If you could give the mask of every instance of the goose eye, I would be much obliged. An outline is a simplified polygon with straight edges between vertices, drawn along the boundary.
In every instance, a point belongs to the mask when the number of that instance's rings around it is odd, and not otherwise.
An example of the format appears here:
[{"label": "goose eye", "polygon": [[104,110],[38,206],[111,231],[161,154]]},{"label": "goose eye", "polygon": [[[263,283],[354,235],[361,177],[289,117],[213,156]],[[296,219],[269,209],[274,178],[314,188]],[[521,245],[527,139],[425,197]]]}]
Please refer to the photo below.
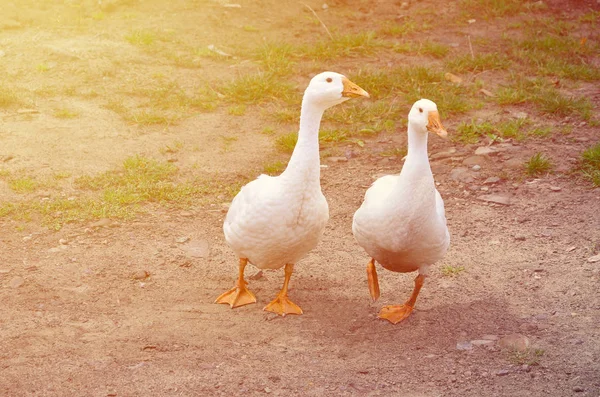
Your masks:
[{"label": "goose eye", "polygon": [[328,78],[327,77],[326,82],[331,83],[332,82],[332,78]]},{"label": "goose eye", "polygon": [[420,113],[423,113],[423,109],[421,108],[418,109]]}]

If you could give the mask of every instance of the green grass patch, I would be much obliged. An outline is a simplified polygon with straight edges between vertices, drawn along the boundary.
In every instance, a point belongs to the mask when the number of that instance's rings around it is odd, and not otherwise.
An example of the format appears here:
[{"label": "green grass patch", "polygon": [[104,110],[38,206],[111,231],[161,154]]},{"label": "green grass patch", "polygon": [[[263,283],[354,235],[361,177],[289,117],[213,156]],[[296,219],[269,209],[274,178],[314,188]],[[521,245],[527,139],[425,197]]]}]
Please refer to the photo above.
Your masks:
[{"label": "green grass patch", "polygon": [[255,57],[263,66],[266,71],[277,76],[285,76],[291,73],[295,64],[294,57],[294,47],[286,43],[275,43],[271,42],[263,45],[256,51]]},{"label": "green grass patch", "polygon": [[482,17],[486,19],[498,17],[506,17],[516,15],[523,11],[523,2],[520,0],[460,0],[459,5],[468,17],[480,18]]},{"label": "green grass patch", "polygon": [[341,57],[354,57],[371,55],[384,45],[383,41],[377,38],[376,32],[368,31],[355,34],[335,35],[333,40],[325,40],[306,46],[299,51],[301,56],[314,60],[322,60],[320,61],[330,60]]},{"label": "green grass patch", "polygon": [[539,176],[543,174],[547,173],[551,170],[553,166],[551,160],[547,156],[542,153],[538,152],[531,157],[525,164],[525,168],[527,175],[532,177]]},{"label": "green grass patch", "polygon": [[275,141],[276,147],[281,151],[285,153],[292,153],[294,149],[297,142],[298,136],[298,132],[293,132],[277,137]]},{"label": "green grass patch", "polygon": [[600,143],[599,143],[591,147],[590,147],[583,152],[581,156],[581,164],[580,168],[584,176],[592,182],[595,186],[600,187]]},{"label": "green grass patch", "polygon": [[125,38],[130,44],[141,47],[147,47],[151,46],[155,43],[157,39],[157,35],[154,31],[146,29],[135,29],[125,36]]},{"label": "green grass patch", "polygon": [[488,122],[477,123],[473,119],[469,122],[463,121],[456,127],[456,134],[452,137],[453,140],[468,144],[473,144],[478,142],[481,136],[484,136],[488,134],[494,133],[496,130],[494,125]]},{"label": "green grass patch", "polygon": [[445,276],[450,277],[454,277],[458,275],[464,271],[465,270],[464,266],[460,266],[444,265],[441,269],[442,275]]},{"label": "green grass patch", "polygon": [[0,108],[7,108],[13,106],[19,105],[21,101],[20,100],[17,94],[14,90],[3,85],[0,85]]},{"label": "green grass patch", "polygon": [[431,25],[427,22],[418,22],[414,20],[410,20],[399,23],[397,22],[387,22],[384,26],[380,31],[384,35],[396,37],[404,37],[418,31],[419,32],[423,32],[431,29]]},{"label": "green grass patch", "polygon": [[263,172],[268,175],[272,175],[271,176],[280,174],[286,168],[287,164],[283,162],[279,161],[275,161],[275,162],[265,164],[263,167]]},{"label": "green grass patch", "polygon": [[243,104],[239,105],[234,105],[229,107],[228,110],[228,114],[236,116],[241,116],[245,114],[247,109],[247,106]]},{"label": "green grass patch", "polygon": [[10,178],[8,181],[9,186],[14,192],[23,194],[30,193],[34,192],[38,186],[37,181],[30,177],[25,176],[23,177]]},{"label": "green grass patch", "polygon": [[509,68],[511,64],[510,59],[505,55],[497,53],[483,53],[475,55],[473,58],[470,54],[461,55],[463,56],[454,57],[446,63],[446,67],[454,73],[474,72],[480,72],[488,70],[504,70]]},{"label": "green grass patch", "polygon": [[290,101],[294,97],[295,91],[293,87],[285,80],[271,73],[259,73],[243,75],[223,85],[221,89],[226,98],[229,102],[247,104],[256,104],[275,100]]},{"label": "green grass patch", "polygon": [[70,119],[75,118],[79,116],[79,112],[71,110],[67,108],[58,108],[60,109],[55,109],[53,114],[55,118],[66,119]]}]

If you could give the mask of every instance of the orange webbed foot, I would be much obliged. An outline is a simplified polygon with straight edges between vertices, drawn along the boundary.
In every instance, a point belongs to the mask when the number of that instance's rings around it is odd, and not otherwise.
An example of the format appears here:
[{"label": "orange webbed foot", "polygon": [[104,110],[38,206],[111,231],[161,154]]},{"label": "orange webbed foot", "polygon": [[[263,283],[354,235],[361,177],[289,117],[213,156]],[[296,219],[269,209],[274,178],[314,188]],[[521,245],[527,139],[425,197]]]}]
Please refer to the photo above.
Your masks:
[{"label": "orange webbed foot", "polygon": [[287,294],[282,294],[280,293],[277,297],[266,306],[265,306],[263,310],[272,312],[282,316],[289,314],[295,314],[299,315],[303,314],[302,309],[290,300],[287,296]]},{"label": "orange webbed foot", "polygon": [[392,324],[396,324],[404,320],[409,317],[413,310],[413,307],[406,304],[401,305],[390,305],[382,307],[382,308],[378,316],[378,318],[384,319],[390,321]]},{"label": "orange webbed foot", "polygon": [[231,308],[234,308],[245,305],[255,303],[256,299],[253,293],[248,290],[244,285],[238,285],[226,292],[220,295],[215,301],[215,303],[229,304]]}]

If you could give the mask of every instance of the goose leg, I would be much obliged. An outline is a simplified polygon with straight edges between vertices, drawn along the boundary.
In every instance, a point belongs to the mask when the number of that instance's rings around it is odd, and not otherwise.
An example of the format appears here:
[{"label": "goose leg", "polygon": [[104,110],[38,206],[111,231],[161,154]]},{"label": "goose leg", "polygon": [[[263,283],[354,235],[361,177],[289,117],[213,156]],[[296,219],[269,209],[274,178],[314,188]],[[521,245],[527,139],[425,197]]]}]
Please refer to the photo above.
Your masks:
[{"label": "goose leg", "polygon": [[415,278],[415,287],[410,298],[402,305],[392,305],[384,306],[381,310],[378,317],[389,321],[394,324],[402,321],[408,317],[411,313],[414,307],[417,297],[424,282],[425,276],[426,275],[420,274]]},{"label": "goose leg", "polygon": [[248,262],[247,258],[240,258],[239,265],[239,276],[234,288],[220,295],[214,302],[217,303],[229,304],[231,308],[233,308],[249,304],[255,303],[256,299],[253,293],[249,291],[246,287],[247,282],[244,279],[244,269]]},{"label": "goose leg", "polygon": [[377,273],[375,265],[375,260],[373,257],[367,266],[368,285],[370,294],[374,302],[378,299],[380,295],[380,291],[379,286]]},{"label": "goose leg", "polygon": [[292,264],[286,264],[285,269],[285,277],[283,286],[281,290],[275,299],[268,304],[263,310],[268,311],[284,316],[287,314],[303,314],[302,309],[291,301],[289,299],[287,295],[289,282],[292,274],[294,265]]}]

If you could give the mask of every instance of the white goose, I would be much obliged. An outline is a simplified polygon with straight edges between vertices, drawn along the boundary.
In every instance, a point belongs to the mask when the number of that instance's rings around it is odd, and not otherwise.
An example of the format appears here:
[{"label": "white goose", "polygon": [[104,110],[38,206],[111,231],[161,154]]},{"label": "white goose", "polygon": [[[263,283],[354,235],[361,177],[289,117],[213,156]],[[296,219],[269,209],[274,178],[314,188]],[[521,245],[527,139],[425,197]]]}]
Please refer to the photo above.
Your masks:
[{"label": "white goose", "polygon": [[400,175],[388,175],[376,180],[366,193],[363,204],[356,212],[353,219],[353,232],[357,241],[372,258],[367,267],[368,283],[371,296],[376,301],[379,296],[379,287],[375,265],[376,260],[386,269],[397,272],[406,272],[419,271],[411,298],[402,305],[383,306],[378,316],[395,324],[407,318],[412,311],[430,265],[441,259],[448,249],[450,240],[446,222],[443,199],[436,189],[428,158],[427,147],[428,132],[433,132],[445,138],[447,133],[440,120],[436,104],[428,99],[421,99],[413,105],[408,117],[408,153]]},{"label": "white goose", "polygon": [[226,217],[223,228],[226,240],[239,258],[239,275],[235,287],[219,296],[214,303],[228,303],[232,308],[256,302],[256,297],[245,287],[244,270],[248,262],[261,269],[277,269],[285,265],[285,279],[280,294],[263,309],[280,315],[291,314],[302,314],[302,310],[287,297],[288,286],[294,265],[318,244],[328,219],[328,204],[320,189],[319,125],[324,111],[353,97],[369,96],[367,92],[339,73],[325,72],[313,77],[304,93],[301,110],[298,140],[286,170],[277,177],[262,175],[242,188],[233,200]]}]

